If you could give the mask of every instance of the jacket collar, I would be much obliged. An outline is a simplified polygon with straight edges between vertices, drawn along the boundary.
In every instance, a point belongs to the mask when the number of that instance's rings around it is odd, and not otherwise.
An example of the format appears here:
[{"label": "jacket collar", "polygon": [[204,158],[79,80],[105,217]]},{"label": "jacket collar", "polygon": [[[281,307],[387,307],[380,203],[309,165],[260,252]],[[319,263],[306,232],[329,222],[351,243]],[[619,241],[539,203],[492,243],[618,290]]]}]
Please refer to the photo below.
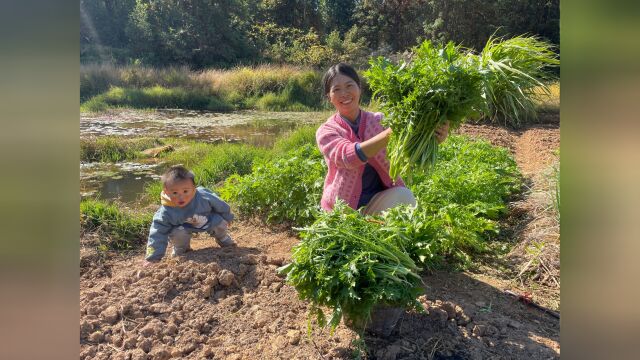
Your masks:
[{"label": "jacket collar", "polygon": [[[364,128],[365,128],[367,119],[367,112],[361,109],[360,110],[360,117],[358,130],[356,134],[357,137],[359,133],[361,133]],[[351,127],[343,117],[338,113],[340,112],[336,112],[333,117],[335,122],[340,126],[343,128],[347,129],[351,129]]]}]

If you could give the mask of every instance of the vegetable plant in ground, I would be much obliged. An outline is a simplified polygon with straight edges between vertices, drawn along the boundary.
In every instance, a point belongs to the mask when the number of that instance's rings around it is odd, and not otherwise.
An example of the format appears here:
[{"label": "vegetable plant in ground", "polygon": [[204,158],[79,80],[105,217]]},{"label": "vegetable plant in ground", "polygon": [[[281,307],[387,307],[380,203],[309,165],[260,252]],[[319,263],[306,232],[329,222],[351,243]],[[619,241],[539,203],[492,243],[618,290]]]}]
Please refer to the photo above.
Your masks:
[{"label": "vegetable plant in ground", "polygon": [[311,301],[312,306],[309,312],[310,319],[315,318],[319,326],[325,326],[327,321],[321,307],[328,306],[332,312],[328,322],[333,332],[344,315],[355,323],[362,323],[369,320],[371,311],[375,305],[382,304],[424,310],[417,298],[422,292],[422,280],[418,274],[420,270],[405,250],[396,233],[383,228],[375,221],[369,221],[358,212],[350,208],[342,201],[338,200],[335,205],[334,211],[320,214],[314,225],[301,229],[301,242],[293,248],[292,262],[280,268],[280,272],[287,275],[287,281],[296,288],[301,299]]},{"label": "vegetable plant in ground", "polygon": [[301,225],[306,225],[313,221],[318,210],[326,166],[316,145],[305,145],[274,159],[261,160],[254,164],[252,172],[246,176],[232,175],[219,190],[222,197],[233,204],[244,215],[256,215],[261,217],[269,223],[285,223]]}]

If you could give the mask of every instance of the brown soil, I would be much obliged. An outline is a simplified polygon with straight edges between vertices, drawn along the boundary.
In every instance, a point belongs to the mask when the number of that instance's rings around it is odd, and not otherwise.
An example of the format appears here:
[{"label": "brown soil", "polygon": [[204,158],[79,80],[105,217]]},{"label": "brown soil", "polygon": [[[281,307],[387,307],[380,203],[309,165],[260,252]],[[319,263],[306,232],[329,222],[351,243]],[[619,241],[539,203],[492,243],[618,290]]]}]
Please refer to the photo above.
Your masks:
[{"label": "brown soil", "polygon": [[[559,127],[558,123],[535,126],[522,130],[511,130],[489,125],[465,125],[457,132],[486,139],[512,151],[530,189],[523,197],[512,202],[510,217],[503,223],[515,246],[509,256],[488,263],[472,272],[437,272],[424,275],[425,293],[420,300],[428,310],[428,314],[407,312],[393,334],[387,338],[365,335],[362,343],[355,332],[341,324],[334,334],[317,328],[307,337],[307,303],[299,300],[295,290],[276,274],[275,269],[290,259],[290,249],[299,239],[285,231],[273,231],[251,223],[234,223],[230,230],[240,247],[230,249],[219,248],[212,239],[200,235],[191,242],[194,250],[182,258],[167,258],[151,268],[140,268],[142,253],[124,254],[100,254],[89,248],[81,249],[80,313],[81,359],[167,359],[171,358],[206,359],[349,359],[358,355],[370,359],[559,359],[559,320],[503,294],[506,288],[518,293],[532,292],[534,301],[552,308],[559,295],[559,265],[559,252],[550,255],[547,266],[558,271],[551,279],[516,276],[529,260],[527,248],[532,241],[543,241],[551,245],[560,244],[548,212],[538,209],[547,200],[536,193],[544,193],[543,174],[555,161],[554,150],[559,147]],[[537,233],[544,226],[552,229],[543,236]]]}]

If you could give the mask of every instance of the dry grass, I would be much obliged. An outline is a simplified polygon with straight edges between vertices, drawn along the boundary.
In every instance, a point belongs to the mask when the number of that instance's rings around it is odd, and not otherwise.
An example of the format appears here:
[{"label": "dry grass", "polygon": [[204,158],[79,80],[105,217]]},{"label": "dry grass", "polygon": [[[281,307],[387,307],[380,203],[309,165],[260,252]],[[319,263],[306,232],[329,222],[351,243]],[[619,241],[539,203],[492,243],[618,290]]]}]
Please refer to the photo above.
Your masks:
[{"label": "dry grass", "polygon": [[543,89],[539,87],[534,89],[534,93],[536,94],[536,103],[539,108],[544,109],[559,109],[560,105],[560,82],[555,82],[548,86],[548,93]]},{"label": "dry grass", "polygon": [[519,244],[512,249],[508,256],[514,265],[516,274],[512,280],[514,285],[532,293],[549,307],[555,309],[559,308],[560,278],[560,219],[556,203],[556,170],[560,160],[557,160],[541,174],[533,179],[533,184],[527,197],[513,206],[528,213],[527,218],[523,219]]}]

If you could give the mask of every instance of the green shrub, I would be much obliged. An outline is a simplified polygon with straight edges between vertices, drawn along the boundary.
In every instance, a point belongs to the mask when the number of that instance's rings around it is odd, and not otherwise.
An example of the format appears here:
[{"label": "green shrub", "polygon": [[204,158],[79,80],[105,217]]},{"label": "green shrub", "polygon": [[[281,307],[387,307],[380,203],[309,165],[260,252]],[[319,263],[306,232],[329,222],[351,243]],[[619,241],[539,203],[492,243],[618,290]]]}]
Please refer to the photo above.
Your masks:
[{"label": "green shrub", "polygon": [[428,175],[414,177],[411,188],[419,202],[419,207],[435,209],[453,203],[465,206],[475,206],[477,210],[494,219],[505,210],[505,202],[510,195],[519,191],[522,184],[521,178],[516,163],[507,149],[496,147],[483,140],[474,140],[461,136],[450,136],[447,141],[440,145],[439,158],[434,167],[433,172]]},{"label": "green shrub", "polygon": [[286,223],[298,225],[304,225],[312,222],[318,209],[323,186],[323,180],[326,170],[322,156],[316,146],[307,145],[298,149],[290,151],[278,159],[265,160],[257,162],[254,166],[250,174],[244,176],[232,175],[219,190],[222,197],[236,206],[241,214],[249,216],[259,216],[269,223]]},{"label": "green shrub", "polygon": [[81,229],[85,232],[96,232],[100,234],[100,245],[113,250],[123,250],[136,248],[145,244],[153,214],[149,213],[142,213],[126,210],[116,204],[98,200],[90,199],[81,201],[80,206],[80,217]]}]

